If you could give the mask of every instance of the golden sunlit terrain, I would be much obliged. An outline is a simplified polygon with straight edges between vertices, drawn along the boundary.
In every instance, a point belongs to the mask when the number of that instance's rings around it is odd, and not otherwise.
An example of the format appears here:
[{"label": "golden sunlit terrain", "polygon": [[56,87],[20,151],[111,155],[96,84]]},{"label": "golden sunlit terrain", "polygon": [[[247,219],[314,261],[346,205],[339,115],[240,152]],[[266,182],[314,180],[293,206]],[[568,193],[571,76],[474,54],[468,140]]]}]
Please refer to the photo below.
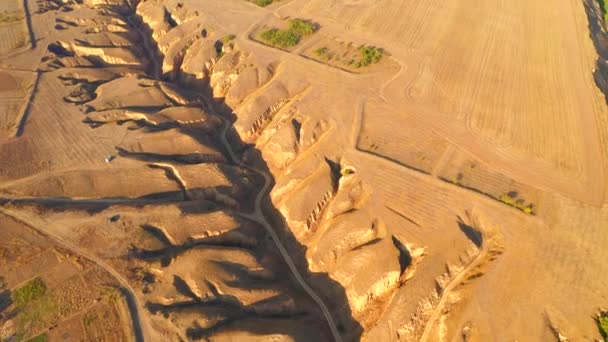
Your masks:
[{"label": "golden sunlit terrain", "polygon": [[0,341],[30,341],[602,341],[608,332],[608,106],[608,45],[604,3],[592,0],[542,2],[461,0],[10,0],[0,7]]}]

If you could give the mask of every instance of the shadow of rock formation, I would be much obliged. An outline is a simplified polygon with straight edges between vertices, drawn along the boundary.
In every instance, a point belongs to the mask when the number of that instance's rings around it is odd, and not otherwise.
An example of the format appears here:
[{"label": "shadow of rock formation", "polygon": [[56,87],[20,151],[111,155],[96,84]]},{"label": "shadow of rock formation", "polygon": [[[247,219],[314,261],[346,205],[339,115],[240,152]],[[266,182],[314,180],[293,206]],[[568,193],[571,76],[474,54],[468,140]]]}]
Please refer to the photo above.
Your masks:
[{"label": "shadow of rock formation", "polygon": [[608,104],[608,35],[606,31],[604,16],[597,0],[584,0],[584,6],[588,21],[588,25],[590,33],[590,37],[598,54],[598,57],[596,61],[596,66],[593,72],[595,82],[604,95]]}]

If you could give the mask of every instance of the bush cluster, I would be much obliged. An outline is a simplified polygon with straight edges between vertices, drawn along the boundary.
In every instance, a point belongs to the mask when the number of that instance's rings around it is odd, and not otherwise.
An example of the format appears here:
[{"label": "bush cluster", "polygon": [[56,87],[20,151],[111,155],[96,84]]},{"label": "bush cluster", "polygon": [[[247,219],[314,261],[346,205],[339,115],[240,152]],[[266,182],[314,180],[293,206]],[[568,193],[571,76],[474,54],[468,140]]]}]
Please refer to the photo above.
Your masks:
[{"label": "bush cluster", "polygon": [[383,49],[377,47],[371,46],[363,46],[359,48],[361,55],[361,59],[354,64],[356,68],[364,67],[379,62],[382,57],[383,57],[384,53]]},{"label": "bush cluster", "polygon": [[226,44],[232,41],[236,38],[236,35],[232,34],[231,34],[224,36],[222,39],[222,43]]},{"label": "bush cluster", "polygon": [[48,334],[46,333],[44,333],[30,339],[29,342],[44,342],[48,341]]},{"label": "bush cluster", "polygon": [[273,3],[275,1],[273,0],[256,0],[252,1],[254,2],[259,6],[264,7],[269,5]]},{"label": "bush cluster", "polygon": [[27,283],[12,293],[12,300],[19,306],[24,306],[31,302],[36,300],[42,297],[45,293],[47,288],[42,279],[37,277]]},{"label": "bush cluster", "polygon": [[531,214],[531,215],[535,214],[534,209],[534,205],[531,203],[526,205],[524,199],[518,198],[517,198],[516,194],[515,196],[510,194],[504,194],[499,197],[500,201],[506,204],[516,208],[522,211],[527,214]]},{"label": "bush cluster", "polygon": [[606,7],[605,0],[598,0],[598,3],[604,17],[604,21],[605,23],[608,22],[608,13],[606,11]]},{"label": "bush cluster", "polygon": [[283,30],[272,28],[262,32],[261,34],[261,38],[272,45],[282,48],[289,48],[297,45],[303,37],[310,35],[316,31],[315,25],[309,22],[299,19],[290,19],[288,28]]},{"label": "bush cluster", "polygon": [[329,60],[330,59],[329,50],[327,47],[322,47],[314,50],[314,54],[318,57],[325,60]]},{"label": "bush cluster", "polygon": [[605,312],[598,315],[597,320],[598,327],[602,336],[603,337],[605,342],[608,342],[608,312]]}]

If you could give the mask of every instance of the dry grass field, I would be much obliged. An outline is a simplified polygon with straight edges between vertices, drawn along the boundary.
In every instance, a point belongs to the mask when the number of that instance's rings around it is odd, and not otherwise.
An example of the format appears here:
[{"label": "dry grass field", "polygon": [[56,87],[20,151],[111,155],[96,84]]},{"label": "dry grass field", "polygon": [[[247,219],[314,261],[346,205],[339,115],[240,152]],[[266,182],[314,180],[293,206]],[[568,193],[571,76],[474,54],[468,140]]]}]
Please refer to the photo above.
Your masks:
[{"label": "dry grass field", "polygon": [[[602,129],[596,126],[607,114],[602,95],[597,92],[590,73],[593,68],[595,51],[589,38],[584,8],[579,2],[561,1],[550,6],[542,2],[512,1],[498,5],[481,1],[387,1],[353,5],[343,1],[311,1],[298,10],[298,14],[324,18],[334,27],[348,27],[351,32],[365,31],[366,37],[373,37],[385,44],[404,67],[403,71],[387,85],[385,96],[389,102],[410,107],[411,112],[418,112],[450,139],[475,153],[478,145],[484,145],[500,166],[520,178],[530,178],[546,187],[597,204],[601,203],[606,190],[604,164],[596,162],[605,158],[606,147],[600,145]],[[420,74],[421,70],[429,70],[430,75]],[[421,90],[411,94],[411,87]],[[490,158],[488,151],[481,158]]]},{"label": "dry grass field", "polygon": [[[280,1],[216,0],[78,1],[28,0],[2,3],[0,11],[11,23],[0,24],[0,121],[0,339],[76,340],[403,341],[593,341],[601,336],[594,317],[608,306],[608,125],[608,107],[601,89],[607,38],[600,8],[592,0],[552,2],[457,0],[284,0]],[[30,9],[31,33],[25,20],[5,14]],[[31,46],[16,48],[18,40],[37,37]]]},{"label": "dry grass field", "polygon": [[5,55],[15,49],[24,47],[29,44],[28,28],[27,28],[25,20],[25,15],[22,1],[16,0],[7,0],[0,4],[0,55]]},{"label": "dry grass field", "polygon": [[[450,145],[448,141],[443,138],[426,125],[417,124],[411,116],[406,113],[398,114],[390,107],[369,102],[362,111],[361,126],[356,147],[366,152],[379,155],[413,169],[419,170],[425,173],[431,174],[447,151]],[[394,120],[413,123],[405,125],[396,125]]]}]

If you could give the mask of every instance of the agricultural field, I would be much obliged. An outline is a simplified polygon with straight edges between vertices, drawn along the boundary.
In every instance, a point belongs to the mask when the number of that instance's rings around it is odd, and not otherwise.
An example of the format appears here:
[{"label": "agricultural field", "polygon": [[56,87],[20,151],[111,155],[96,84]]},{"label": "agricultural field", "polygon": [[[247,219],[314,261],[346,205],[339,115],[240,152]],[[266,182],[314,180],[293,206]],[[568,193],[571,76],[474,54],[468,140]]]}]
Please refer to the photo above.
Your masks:
[{"label": "agricultural field", "polygon": [[37,79],[37,75],[33,72],[6,70],[0,70],[0,108],[2,108],[0,116],[0,138],[6,138],[15,137],[18,133],[28,109],[29,100],[32,95]]},{"label": "agricultural field", "polygon": [[[439,161],[450,145],[447,141],[426,126],[415,123],[407,113],[398,114],[390,111],[392,110],[384,106],[370,103],[363,111],[361,126],[356,147],[363,151],[381,156],[405,166],[426,173],[431,174]],[[405,125],[395,125],[391,122],[396,118],[401,121],[413,123]]]},{"label": "agricultural field", "polygon": [[394,61],[390,59],[390,54],[380,47],[365,45],[358,45],[351,42],[347,42],[336,39],[324,38],[319,38],[301,54],[304,56],[334,67],[357,73],[371,72],[387,68],[398,68]]},{"label": "agricultural field", "polygon": [[538,212],[539,208],[539,202],[541,198],[541,192],[533,187],[518,182],[497,171],[493,170],[483,163],[469,155],[461,152],[459,153],[453,153],[445,162],[444,168],[438,171],[438,177],[450,183],[477,191],[523,211],[528,214],[534,214]]},{"label": "agricultural field", "polygon": [[31,228],[2,213],[1,219],[3,239],[0,248],[2,283],[2,305],[0,309],[0,328],[2,340],[25,340],[44,341],[62,340],[127,339],[132,333],[129,326],[130,319],[125,300],[118,290],[116,282],[111,275],[88,260],[82,258],[54,244],[50,238],[41,235]]},{"label": "agricultural field", "polygon": [[[566,191],[581,198],[600,195],[591,190],[586,196],[576,191],[582,186],[605,191],[605,183],[598,188],[588,185],[600,176],[596,161],[606,146],[599,146],[594,122],[602,122],[605,115],[603,96],[594,91],[582,91],[595,88],[594,79],[580,76],[592,71],[595,51],[591,41],[578,42],[587,27],[584,6],[567,3],[559,6],[547,14],[545,4],[519,1],[497,7],[487,2],[478,6],[475,1],[441,3],[437,1],[417,2],[382,2],[368,8],[338,4],[330,8],[322,1],[313,1],[302,9],[301,13],[326,17],[339,25],[347,26],[354,32],[362,32],[394,42],[389,46],[384,44],[395,58],[402,61],[403,69],[385,88],[384,97],[396,105],[411,106],[414,112],[420,107],[425,109],[423,116],[444,134],[475,150],[481,145],[493,150],[497,160],[512,172],[528,178],[531,172],[522,172],[523,165],[533,163],[545,179],[534,179],[558,191]],[[576,13],[568,26],[544,25],[564,18],[564,13]],[[522,46],[514,51],[506,42],[519,42]],[[564,91],[574,84],[580,93]],[[471,22],[460,31],[461,22]],[[575,66],[571,68],[570,60],[577,60]],[[563,186],[568,178],[573,185]],[[544,38],[557,35],[555,40]],[[581,48],[565,48],[574,45]]]}]

